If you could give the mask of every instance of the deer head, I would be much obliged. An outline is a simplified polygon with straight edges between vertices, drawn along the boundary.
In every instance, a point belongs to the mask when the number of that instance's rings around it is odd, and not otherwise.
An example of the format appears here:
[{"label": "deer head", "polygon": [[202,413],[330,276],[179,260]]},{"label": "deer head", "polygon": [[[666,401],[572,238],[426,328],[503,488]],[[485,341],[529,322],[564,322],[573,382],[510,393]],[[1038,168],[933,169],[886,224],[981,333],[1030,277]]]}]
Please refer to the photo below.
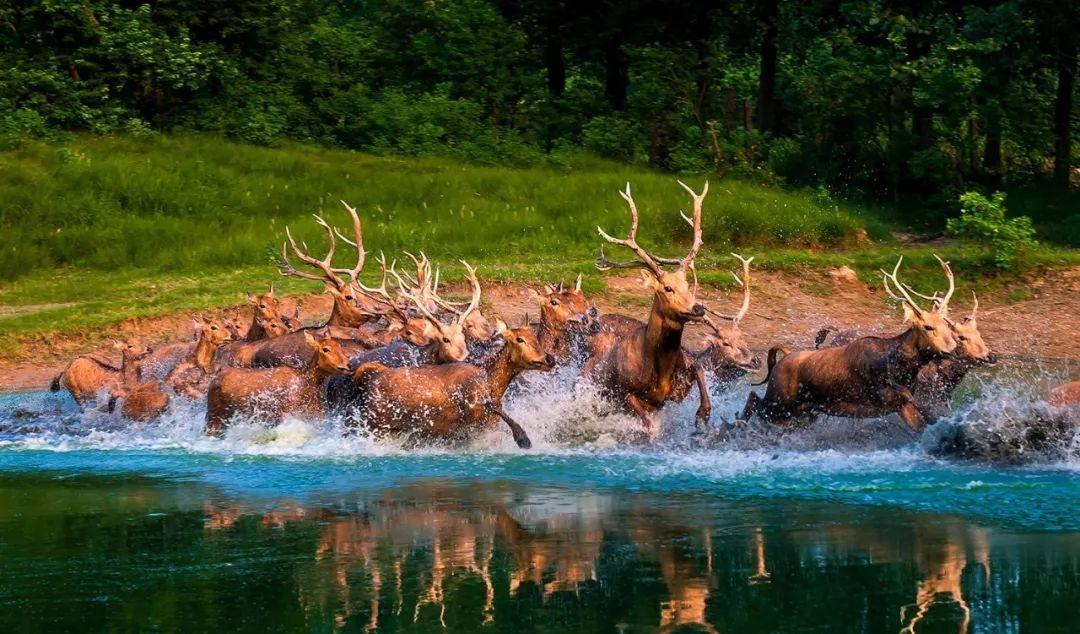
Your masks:
[{"label": "deer head", "polygon": [[270,286],[266,293],[256,296],[249,292],[246,294],[248,303],[252,305],[254,309],[256,317],[265,319],[279,317],[281,307],[280,300],[275,296],[273,284]]},{"label": "deer head", "polygon": [[290,332],[289,327],[285,324],[283,320],[278,317],[262,319],[257,319],[257,323],[267,334],[267,338],[271,338],[281,336]]},{"label": "deer head", "polygon": [[481,287],[473,267],[466,262],[462,261],[473,288],[471,301],[465,309],[456,313],[456,318],[454,322],[446,324],[441,321],[429,310],[427,301],[417,289],[402,285],[402,293],[413,302],[418,311],[438,333],[432,340],[437,347],[436,356],[443,362],[461,362],[469,355],[463,325],[473,311],[477,310],[481,296]]},{"label": "deer head", "polygon": [[946,263],[942,261],[949,283],[949,289],[943,298],[935,301],[935,308],[928,311],[922,309],[912,296],[915,292],[898,280],[898,272],[903,260],[901,255],[891,274],[882,270],[884,286],[887,294],[903,306],[905,318],[905,322],[910,322],[916,335],[916,345],[920,350],[924,350],[940,355],[948,355],[953,353],[957,346],[947,314],[948,301],[954,290],[953,276]]},{"label": "deer head", "polygon": [[[631,216],[631,226],[625,239],[617,239],[607,234],[601,227],[597,227],[599,233],[607,242],[625,247],[637,255],[637,260],[629,262],[612,262],[607,259],[602,248],[596,264],[597,268],[603,271],[619,268],[642,268],[642,282],[654,291],[654,307],[666,321],[681,325],[691,320],[703,318],[706,309],[696,301],[697,282],[694,272],[694,261],[702,245],[702,203],[708,191],[707,181],[700,195],[680,181],[679,183],[691,196],[693,203],[692,217],[682,216],[693,228],[693,240],[689,252],[681,259],[660,257],[652,254],[637,243],[636,236],[639,225],[639,217],[628,183],[625,192],[619,193],[627,203]],[[674,265],[676,269],[669,271],[664,269],[662,265]],[[693,279],[687,279],[688,271]]]},{"label": "deer head", "polygon": [[959,322],[950,322],[959,348],[958,357],[968,360],[981,364],[996,364],[996,356],[985,342],[978,328],[977,321],[978,299],[973,290],[973,304],[971,314]]},{"label": "deer head", "polygon": [[121,353],[124,364],[131,362],[140,360],[153,352],[153,349],[137,338],[133,338],[123,342],[113,340],[113,347]]},{"label": "deer head", "polygon": [[509,360],[512,367],[525,369],[552,370],[556,361],[554,356],[543,351],[532,329],[528,324],[526,318],[518,328],[509,329],[503,321],[498,321],[499,331],[506,343],[510,355]]},{"label": "deer head", "polygon": [[321,371],[328,374],[349,374],[349,359],[342,349],[340,343],[327,333],[323,333],[318,337],[313,336],[310,331],[304,331],[304,337],[307,344],[315,353],[315,366]]},{"label": "deer head", "polygon": [[547,284],[543,293],[530,289],[532,298],[537,302],[541,312],[541,322],[549,324],[560,330],[569,327],[573,327],[587,330],[597,323],[597,309],[590,305],[581,289],[581,275],[579,274],[572,289],[565,289],[561,285]]},{"label": "deer head", "polygon": [[729,369],[743,373],[760,370],[761,362],[750,350],[746,338],[740,327],[741,321],[748,312],[750,304],[750,264],[754,258],[745,258],[738,254],[731,253],[742,264],[742,277],[732,272],[733,277],[743,290],[742,304],[737,312],[732,315],[721,314],[709,308],[705,310],[720,321],[715,321],[707,316],[703,320],[712,331],[709,344],[713,364],[717,370]]},{"label": "deer head", "polygon": [[211,345],[216,346],[233,338],[232,332],[229,326],[228,320],[217,319],[208,317],[204,315],[200,320],[194,320],[194,324],[199,334],[199,339],[209,342]]}]

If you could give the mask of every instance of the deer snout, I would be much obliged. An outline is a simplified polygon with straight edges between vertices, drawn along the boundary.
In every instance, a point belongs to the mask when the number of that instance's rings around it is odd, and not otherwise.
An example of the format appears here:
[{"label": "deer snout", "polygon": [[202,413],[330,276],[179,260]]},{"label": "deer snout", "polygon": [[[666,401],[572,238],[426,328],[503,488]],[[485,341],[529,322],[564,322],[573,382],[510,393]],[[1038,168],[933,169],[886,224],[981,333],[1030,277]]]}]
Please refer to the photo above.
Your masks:
[{"label": "deer snout", "polygon": [[996,353],[990,351],[984,358],[980,359],[983,365],[990,366],[996,365],[998,361],[998,357]]},{"label": "deer snout", "polygon": [[554,365],[556,361],[554,357],[551,353],[547,353],[544,358],[544,362],[546,366],[550,367]]},{"label": "deer snout", "polygon": [[691,315],[697,318],[704,317],[706,313],[706,308],[701,304],[699,303],[694,305],[691,311]]},{"label": "deer snout", "polygon": [[760,357],[752,354],[748,363],[744,364],[743,368],[751,372],[755,372],[761,370],[762,363]]}]

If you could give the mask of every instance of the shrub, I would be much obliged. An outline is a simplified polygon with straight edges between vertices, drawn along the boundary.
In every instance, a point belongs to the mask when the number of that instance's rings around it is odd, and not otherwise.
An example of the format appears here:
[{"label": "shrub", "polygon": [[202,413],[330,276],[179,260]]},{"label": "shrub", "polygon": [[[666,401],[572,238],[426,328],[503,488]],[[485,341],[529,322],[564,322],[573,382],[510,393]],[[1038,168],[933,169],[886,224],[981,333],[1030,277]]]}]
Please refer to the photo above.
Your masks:
[{"label": "shrub", "polygon": [[1026,216],[1020,216],[1010,219],[1006,218],[1005,193],[995,192],[990,199],[978,192],[970,191],[960,195],[961,216],[947,220],[947,228],[949,233],[961,238],[978,241],[989,246],[993,253],[995,266],[1000,269],[1009,269],[1020,265],[1021,256],[1036,246],[1035,232],[1031,219]]},{"label": "shrub", "polygon": [[642,154],[641,150],[643,134],[639,126],[627,118],[618,116],[598,116],[589,121],[582,129],[582,142],[585,149],[605,158],[632,162]]}]

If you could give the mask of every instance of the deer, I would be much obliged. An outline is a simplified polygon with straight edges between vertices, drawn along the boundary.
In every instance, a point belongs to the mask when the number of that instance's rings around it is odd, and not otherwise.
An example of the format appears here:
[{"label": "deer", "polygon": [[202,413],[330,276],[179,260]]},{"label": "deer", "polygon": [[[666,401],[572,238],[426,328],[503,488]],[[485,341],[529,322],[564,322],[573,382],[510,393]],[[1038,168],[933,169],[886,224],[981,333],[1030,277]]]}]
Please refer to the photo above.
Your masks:
[{"label": "deer", "polygon": [[530,288],[530,295],[538,305],[540,310],[540,320],[533,328],[542,349],[555,357],[557,366],[570,361],[581,352],[585,336],[596,331],[599,326],[597,309],[589,304],[581,288],[582,277],[579,273],[572,289],[564,289],[561,285],[547,284],[542,293]]},{"label": "deer", "polygon": [[[997,358],[983,338],[978,328],[977,316],[979,304],[977,295],[972,291],[973,304],[970,314],[959,322],[951,319],[948,314],[950,300],[955,290],[955,279],[949,263],[936,256],[948,282],[948,288],[943,297],[924,295],[905,285],[909,292],[935,303],[935,311],[944,316],[958,345],[953,356],[931,360],[920,368],[912,385],[908,386],[912,390],[921,411],[935,421],[948,411],[953,393],[969,372],[976,367],[996,365]],[[817,335],[815,348],[821,348],[827,341],[830,347],[845,345],[857,339],[859,335],[855,330],[839,331],[829,337],[833,329],[823,328]]]},{"label": "deer", "polygon": [[338,340],[324,332],[317,332],[317,338],[309,331],[304,331],[305,342],[315,353],[308,365],[300,369],[284,366],[272,368],[221,368],[211,382],[207,394],[207,411],[204,431],[207,435],[220,436],[230,418],[236,415],[266,414],[271,422],[279,422],[284,415],[289,414],[311,419],[325,414],[326,409],[321,390],[327,378],[333,375],[349,373],[348,360]]},{"label": "deer", "polygon": [[895,412],[913,432],[920,432],[928,420],[919,407],[910,388],[922,366],[935,359],[951,355],[958,346],[946,316],[939,310],[923,310],[897,277],[903,259],[902,255],[891,273],[882,270],[885,291],[903,307],[905,321],[911,324],[903,333],[890,338],[862,337],[843,347],[801,351],[791,354],[779,347],[769,350],[765,395],[760,399],[754,391],[748,397],[742,416],[745,421],[755,414],[767,423],[789,425],[805,415],[826,414],[847,417],[873,417]]},{"label": "deer", "polygon": [[353,424],[365,427],[377,433],[409,437],[416,441],[433,441],[462,440],[483,429],[490,427],[498,418],[506,423],[518,447],[528,449],[532,444],[525,430],[504,411],[501,401],[511,382],[522,372],[528,370],[550,371],[554,364],[553,355],[543,352],[531,328],[523,325],[513,329],[503,328],[504,347],[482,366],[462,362],[414,367],[392,368],[377,362],[363,363],[353,373],[353,380],[362,393],[353,412]]},{"label": "deer", "polygon": [[1074,407],[1080,405],[1080,381],[1072,381],[1056,387],[1048,391],[1045,399],[1046,403],[1052,407],[1059,408]]},{"label": "deer", "polygon": [[[746,337],[740,328],[740,324],[748,312],[750,305],[750,264],[754,258],[747,258],[735,253],[730,254],[741,262],[742,276],[732,273],[732,275],[743,291],[742,302],[737,312],[732,315],[721,314],[706,306],[707,315],[701,320],[711,331],[704,348],[696,352],[691,352],[692,362],[688,367],[696,367],[708,373],[714,388],[725,388],[738,379],[750,372],[757,372],[761,366],[760,359],[753,354],[748,347]],[[718,319],[720,324],[710,318],[709,315]]]},{"label": "deer", "polygon": [[[363,245],[362,227],[355,209],[341,201],[352,219],[354,236],[351,240],[329,225],[322,217],[315,215],[316,223],[325,230],[328,242],[327,254],[320,260],[315,258],[298,244],[287,226],[278,267],[281,275],[322,282],[334,301],[330,318],[322,325],[298,329],[288,334],[259,340],[254,346],[239,345],[223,348],[222,363],[236,367],[272,367],[285,364],[295,368],[307,366],[314,352],[306,344],[305,332],[328,328],[331,335],[353,353],[381,345],[369,329],[361,328],[369,325],[388,311],[385,307],[369,300],[358,278],[364,267],[367,253]],[[338,239],[352,246],[357,252],[356,264],[350,269],[335,268],[332,262]],[[296,257],[320,272],[312,273],[297,269],[288,258],[290,248]]]},{"label": "deer", "polygon": [[113,346],[122,354],[122,361],[119,367],[103,359],[90,355],[77,357],[58,375],[51,382],[49,391],[56,392],[66,388],[80,408],[96,400],[100,395],[112,393],[127,379],[133,384],[141,380],[141,371],[140,362],[153,352],[153,349],[137,339],[131,339],[126,342],[113,341]]},{"label": "deer", "polygon": [[[472,287],[472,296],[469,304],[461,313],[456,313],[457,319],[449,324],[443,323],[438,317],[428,310],[425,298],[417,289],[410,288],[403,281],[399,281],[401,293],[413,303],[427,327],[422,330],[415,330],[415,320],[407,316],[401,308],[395,308],[405,325],[403,338],[398,338],[386,345],[352,356],[349,363],[350,370],[354,371],[362,365],[368,363],[377,363],[386,368],[410,367],[466,361],[470,354],[462,325],[479,306],[482,290],[474,268],[462,260]],[[346,378],[333,378],[328,386],[327,397],[332,409],[339,411],[346,411],[354,407],[362,395],[362,389]],[[362,291],[384,298],[394,306],[384,282],[381,287]]]},{"label": "deer", "polygon": [[165,379],[165,384],[173,393],[193,399],[198,399],[203,397],[216,370],[215,355],[219,346],[232,339],[233,333],[224,321],[204,317],[194,323],[200,334],[191,356],[176,366]]},{"label": "deer", "polygon": [[[702,244],[702,203],[709,190],[707,181],[699,194],[679,180],[694,202],[692,217],[682,216],[692,227],[693,239],[689,252],[682,258],[664,258],[652,254],[638,244],[636,237],[639,226],[638,212],[628,184],[621,196],[628,205],[632,223],[626,238],[614,238],[597,226],[599,234],[606,242],[627,248],[638,257],[632,262],[612,262],[607,259],[601,246],[596,266],[601,271],[640,267],[643,284],[653,291],[653,302],[647,322],[643,323],[627,318],[608,322],[607,331],[594,336],[590,342],[590,355],[583,366],[582,375],[596,385],[621,407],[637,416],[645,430],[655,437],[659,432],[653,422],[653,416],[664,404],[685,393],[675,394],[673,390],[677,374],[688,373],[693,376],[701,397],[696,417],[696,428],[699,433],[707,426],[711,408],[704,373],[684,353],[682,346],[683,331],[688,322],[700,320],[706,315],[705,307],[696,300],[697,285],[694,263]],[[664,265],[674,265],[674,270],[664,270]],[[693,285],[687,276],[688,271],[693,277]]]}]

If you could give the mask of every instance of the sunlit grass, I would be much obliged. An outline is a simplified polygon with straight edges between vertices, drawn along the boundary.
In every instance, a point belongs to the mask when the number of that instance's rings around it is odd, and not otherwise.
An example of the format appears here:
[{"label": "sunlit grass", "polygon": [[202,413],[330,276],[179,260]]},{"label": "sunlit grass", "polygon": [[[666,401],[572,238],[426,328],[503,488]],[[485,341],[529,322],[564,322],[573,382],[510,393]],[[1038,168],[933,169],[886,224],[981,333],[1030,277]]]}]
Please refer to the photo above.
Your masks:
[{"label": "sunlit grass", "polygon": [[[423,249],[444,265],[444,278],[459,279],[461,257],[478,264],[481,276],[490,281],[568,280],[584,272],[586,290],[601,291],[605,275],[594,270],[598,223],[615,235],[626,231],[629,216],[617,191],[630,180],[642,216],[641,241],[662,254],[682,254],[689,239],[689,229],[677,214],[690,202],[671,176],[593,160],[570,169],[509,169],[458,165],[444,160],[380,158],[301,145],[270,149],[238,145],[213,137],[106,138],[83,136],[62,145],[35,143],[0,154],[0,356],[11,356],[43,333],[76,333],[91,341],[111,335],[109,327],[125,319],[240,304],[244,291],[261,289],[273,280],[283,293],[318,292],[318,284],[280,278],[271,262],[288,225],[318,251],[323,240],[309,213],[320,213],[344,228],[347,218],[336,200],[345,199],[360,210],[368,249],[390,253]],[[755,268],[800,271],[848,264],[868,283],[879,283],[878,268],[891,267],[900,251],[873,209],[823,200],[809,191],[790,191],[729,179],[714,185],[705,205],[706,245],[697,265],[705,284],[731,284],[732,249],[755,256]],[[938,248],[968,284],[990,289],[1016,278],[991,273],[991,254],[974,246]],[[927,290],[941,283],[931,248],[906,249],[905,278]],[[1042,249],[1026,258],[1031,267],[1076,266],[1080,261],[1076,250]],[[345,265],[352,254],[342,250],[337,263]],[[684,178],[697,189],[704,178]]]}]

